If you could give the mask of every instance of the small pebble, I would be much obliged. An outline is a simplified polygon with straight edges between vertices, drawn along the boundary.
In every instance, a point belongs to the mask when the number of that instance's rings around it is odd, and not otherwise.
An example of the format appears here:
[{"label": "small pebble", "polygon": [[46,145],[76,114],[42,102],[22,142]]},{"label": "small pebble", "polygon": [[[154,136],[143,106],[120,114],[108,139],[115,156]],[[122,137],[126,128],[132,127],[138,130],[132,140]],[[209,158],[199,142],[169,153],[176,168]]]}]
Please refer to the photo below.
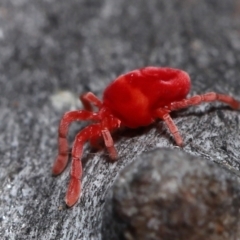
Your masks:
[{"label": "small pebble", "polygon": [[140,240],[153,240],[157,239],[162,240],[237,240],[240,234],[239,229],[240,188],[236,178],[232,177],[230,173],[216,164],[199,158],[186,153],[180,150],[164,149],[158,149],[141,155],[121,172],[108,196],[105,206],[104,216],[102,229],[103,235],[103,239]]}]

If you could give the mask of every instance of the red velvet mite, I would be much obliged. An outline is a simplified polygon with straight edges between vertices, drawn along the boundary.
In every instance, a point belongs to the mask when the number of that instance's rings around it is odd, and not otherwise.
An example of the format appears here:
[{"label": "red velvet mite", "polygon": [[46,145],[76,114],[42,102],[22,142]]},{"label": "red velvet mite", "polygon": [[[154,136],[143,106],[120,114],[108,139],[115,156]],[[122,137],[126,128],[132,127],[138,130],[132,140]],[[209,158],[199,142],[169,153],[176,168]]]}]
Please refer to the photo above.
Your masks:
[{"label": "red velvet mite", "polygon": [[[81,189],[82,166],[81,159],[83,152],[83,146],[85,142],[89,141],[92,146],[97,146],[98,138],[103,138],[106,147],[112,160],[117,158],[117,153],[110,133],[121,126],[132,128],[136,128],[142,126],[146,126],[152,123],[157,119],[163,120],[171,133],[177,145],[182,147],[183,141],[177,127],[170,116],[170,112],[205,102],[219,101],[228,104],[232,109],[240,109],[240,102],[229,96],[212,92],[187,98],[186,97],[189,92],[191,84],[189,75],[184,71],[178,69],[155,67],[146,67],[140,69],[134,70],[117,78],[106,88],[103,94],[103,101],[100,101],[93,93],[89,92],[80,97],[85,110],[71,111],[64,114],[61,120],[59,127],[58,147],[59,153],[54,163],[52,171],[54,175],[60,174],[66,167],[68,160],[68,151],[69,149],[66,137],[70,123],[74,121],[91,120],[95,122],[81,130],[76,136],[72,149],[72,156],[70,180],[65,200],[67,205],[71,206],[75,204],[79,197]],[[92,105],[98,108],[98,112],[93,112]]]}]

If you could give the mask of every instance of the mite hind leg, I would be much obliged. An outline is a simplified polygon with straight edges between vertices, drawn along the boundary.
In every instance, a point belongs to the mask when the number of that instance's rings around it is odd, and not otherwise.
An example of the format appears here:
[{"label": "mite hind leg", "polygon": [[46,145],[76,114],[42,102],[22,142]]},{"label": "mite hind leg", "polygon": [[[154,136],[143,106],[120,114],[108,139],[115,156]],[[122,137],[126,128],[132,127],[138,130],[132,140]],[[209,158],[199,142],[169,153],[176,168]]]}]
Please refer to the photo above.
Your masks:
[{"label": "mite hind leg", "polygon": [[240,109],[240,102],[228,95],[220,94],[214,92],[210,92],[205,94],[200,95],[196,95],[187,99],[183,99],[182,101],[179,101],[171,103],[168,107],[171,111],[180,109],[195,105],[198,105],[204,102],[208,102],[217,101],[222,102],[227,104],[232,108],[237,110]]},{"label": "mite hind leg", "polygon": [[164,121],[172,135],[173,135],[175,141],[178,146],[181,147],[183,146],[183,140],[181,136],[177,127],[169,114],[170,112],[169,110],[163,109],[157,109],[156,114],[156,116]]}]

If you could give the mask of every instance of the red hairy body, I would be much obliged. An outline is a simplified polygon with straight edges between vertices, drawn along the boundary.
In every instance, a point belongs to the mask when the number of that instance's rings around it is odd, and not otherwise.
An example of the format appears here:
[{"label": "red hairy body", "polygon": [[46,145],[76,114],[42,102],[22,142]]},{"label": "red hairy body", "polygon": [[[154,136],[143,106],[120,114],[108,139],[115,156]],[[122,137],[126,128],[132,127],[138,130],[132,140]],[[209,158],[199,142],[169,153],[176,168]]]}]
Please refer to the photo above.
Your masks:
[{"label": "red hairy body", "polygon": [[[105,90],[103,94],[103,101],[100,101],[95,95],[90,92],[83,95],[80,98],[85,109],[83,110],[73,111],[65,113],[60,122],[58,144],[59,153],[53,166],[53,174],[60,174],[66,167],[68,160],[68,151],[67,134],[70,123],[74,121],[89,120],[93,120],[95,123],[88,126],[79,132],[76,137],[72,149],[72,161],[71,166],[70,181],[65,200],[68,206],[74,205],[79,197],[81,189],[82,166],[81,161],[83,146],[85,142],[89,141],[92,146],[97,146],[99,138],[103,138],[106,147],[112,160],[117,158],[117,153],[110,132],[122,126],[133,128],[149,125],[157,119],[162,119],[166,124],[174,138],[177,145],[182,147],[183,141],[177,127],[170,116],[170,112],[204,102],[219,101],[227,104],[234,109],[240,109],[240,103],[233,98],[227,95],[212,92],[187,98],[191,85],[190,76],[185,72],[178,69],[154,67],[141,68],[120,76],[113,81]],[[92,111],[92,104],[98,108],[97,112]]]},{"label": "red hairy body", "polygon": [[103,105],[112,110],[111,111],[116,117],[120,119],[123,124],[128,127],[135,128],[148,125],[152,123],[156,119],[154,115],[154,111],[159,108],[162,108],[174,101],[179,101],[186,97],[190,89],[190,78],[186,72],[177,69],[163,68],[150,67],[136,70],[120,76],[107,87],[103,94]]}]

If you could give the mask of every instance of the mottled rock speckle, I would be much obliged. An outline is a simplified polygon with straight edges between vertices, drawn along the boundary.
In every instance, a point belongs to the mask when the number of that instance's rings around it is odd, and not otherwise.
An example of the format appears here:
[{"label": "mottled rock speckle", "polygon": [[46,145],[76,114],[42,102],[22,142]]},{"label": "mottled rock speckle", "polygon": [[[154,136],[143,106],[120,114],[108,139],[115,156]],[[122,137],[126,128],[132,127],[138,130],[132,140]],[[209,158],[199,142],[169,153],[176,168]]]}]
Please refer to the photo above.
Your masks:
[{"label": "mottled rock speckle", "polygon": [[236,240],[239,223],[240,189],[237,179],[230,176],[229,172],[214,164],[204,160],[185,153],[179,150],[162,149],[158,149],[141,155],[132,163],[123,170],[117,179],[113,187],[112,194],[106,204],[106,212],[103,227],[104,239],[123,239],[130,240],[134,239],[145,240],[186,240],[201,240],[205,239],[212,240]]}]

